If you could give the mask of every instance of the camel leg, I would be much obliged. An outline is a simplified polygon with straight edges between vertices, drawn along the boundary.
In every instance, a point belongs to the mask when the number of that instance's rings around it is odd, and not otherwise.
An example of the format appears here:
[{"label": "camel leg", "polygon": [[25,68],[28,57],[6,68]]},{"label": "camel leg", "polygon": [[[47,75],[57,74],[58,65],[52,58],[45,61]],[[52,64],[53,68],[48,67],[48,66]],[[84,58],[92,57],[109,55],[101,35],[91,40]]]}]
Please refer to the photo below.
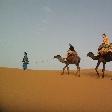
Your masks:
[{"label": "camel leg", "polygon": [[68,76],[69,74],[69,67],[67,66]]},{"label": "camel leg", "polygon": [[63,72],[60,74],[63,75],[65,70],[68,65],[67,65],[63,68]]},{"label": "camel leg", "polygon": [[79,78],[80,76],[80,67],[78,67],[79,76],[78,74]]},{"label": "camel leg", "polygon": [[102,73],[103,71],[102,78],[104,78],[105,70],[105,63],[103,61],[103,66]]},{"label": "camel leg", "polygon": [[95,69],[95,71],[97,72],[98,78],[99,76],[98,68],[101,62],[99,60],[97,64],[97,65]]},{"label": "camel leg", "polygon": [[77,70],[76,75],[78,74],[79,78],[80,76],[80,69],[79,64],[75,65],[77,66]]}]

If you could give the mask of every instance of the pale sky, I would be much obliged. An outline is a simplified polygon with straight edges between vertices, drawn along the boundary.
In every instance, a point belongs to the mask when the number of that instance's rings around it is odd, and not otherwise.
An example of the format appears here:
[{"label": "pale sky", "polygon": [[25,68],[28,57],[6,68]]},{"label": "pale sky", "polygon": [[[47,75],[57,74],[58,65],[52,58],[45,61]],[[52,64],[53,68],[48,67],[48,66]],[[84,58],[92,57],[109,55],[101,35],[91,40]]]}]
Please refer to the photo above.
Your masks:
[{"label": "pale sky", "polygon": [[[85,55],[90,51],[97,53],[97,49],[99,45],[102,41],[102,36],[101,38],[102,33],[107,33],[110,38],[112,42],[112,0],[0,0],[0,67],[7,67],[22,68],[22,59],[24,55],[24,51],[28,52],[29,62],[30,60],[29,69],[61,69],[64,65],[59,62],[55,59],[53,59],[54,55],[61,54],[59,55],[64,55],[69,47],[68,44],[70,43],[74,46],[81,58],[81,65],[80,63],[81,68],[91,68],[96,66],[97,61],[93,61]],[[112,69],[112,62],[110,65],[109,62],[106,66],[106,69]],[[72,64],[72,68],[74,67]]]}]

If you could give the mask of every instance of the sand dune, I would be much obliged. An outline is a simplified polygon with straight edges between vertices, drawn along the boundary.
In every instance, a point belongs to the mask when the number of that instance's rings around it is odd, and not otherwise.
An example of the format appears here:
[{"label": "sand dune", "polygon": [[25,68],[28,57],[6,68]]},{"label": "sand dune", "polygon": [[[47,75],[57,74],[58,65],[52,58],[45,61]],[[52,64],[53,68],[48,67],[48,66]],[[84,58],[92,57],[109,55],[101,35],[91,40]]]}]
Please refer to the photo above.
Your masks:
[{"label": "sand dune", "polygon": [[103,79],[98,79],[97,80],[95,71],[91,69],[81,71],[81,76],[80,78],[74,75],[73,71],[71,71],[70,75],[64,74],[66,75],[60,75],[60,71],[37,71],[29,70],[25,71],[17,69],[0,68],[0,112],[112,112],[112,80],[110,80],[112,75],[112,72],[106,72],[106,77]]}]

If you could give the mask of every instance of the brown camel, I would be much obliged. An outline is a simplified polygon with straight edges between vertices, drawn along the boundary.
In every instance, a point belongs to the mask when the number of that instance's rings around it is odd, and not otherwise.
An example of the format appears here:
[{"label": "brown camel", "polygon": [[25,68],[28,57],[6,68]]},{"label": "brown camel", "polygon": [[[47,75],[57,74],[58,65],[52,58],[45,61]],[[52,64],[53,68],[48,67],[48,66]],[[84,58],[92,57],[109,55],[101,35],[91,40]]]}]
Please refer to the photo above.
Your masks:
[{"label": "brown camel", "polygon": [[68,73],[69,75],[69,64],[75,64],[77,66],[77,70],[76,75],[77,73],[80,78],[80,69],[79,65],[80,61],[81,60],[79,56],[77,55],[74,57],[73,55],[69,56],[66,60],[59,55],[53,57],[56,58],[62,63],[65,63],[66,65],[63,69],[62,75],[63,74],[64,74],[65,69],[67,68]]},{"label": "brown camel", "polygon": [[98,55],[96,56],[91,52],[90,52],[86,55],[88,56],[94,60],[98,60],[97,65],[95,69],[97,73],[98,77],[100,77],[98,70],[99,65],[102,63],[103,63],[103,66],[102,73],[103,71],[102,78],[104,78],[105,70],[105,66],[107,61],[108,62],[112,61],[112,52],[109,52],[103,56],[102,55]]}]

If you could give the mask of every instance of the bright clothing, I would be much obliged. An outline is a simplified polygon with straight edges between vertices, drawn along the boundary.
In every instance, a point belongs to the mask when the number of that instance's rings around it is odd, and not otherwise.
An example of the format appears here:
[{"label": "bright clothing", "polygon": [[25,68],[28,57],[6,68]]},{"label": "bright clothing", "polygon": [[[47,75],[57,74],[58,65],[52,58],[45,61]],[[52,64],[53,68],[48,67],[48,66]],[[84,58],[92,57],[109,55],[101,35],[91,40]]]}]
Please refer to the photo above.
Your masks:
[{"label": "bright clothing", "polygon": [[107,36],[103,38],[103,43],[106,45],[110,45],[110,41],[108,36]]}]

